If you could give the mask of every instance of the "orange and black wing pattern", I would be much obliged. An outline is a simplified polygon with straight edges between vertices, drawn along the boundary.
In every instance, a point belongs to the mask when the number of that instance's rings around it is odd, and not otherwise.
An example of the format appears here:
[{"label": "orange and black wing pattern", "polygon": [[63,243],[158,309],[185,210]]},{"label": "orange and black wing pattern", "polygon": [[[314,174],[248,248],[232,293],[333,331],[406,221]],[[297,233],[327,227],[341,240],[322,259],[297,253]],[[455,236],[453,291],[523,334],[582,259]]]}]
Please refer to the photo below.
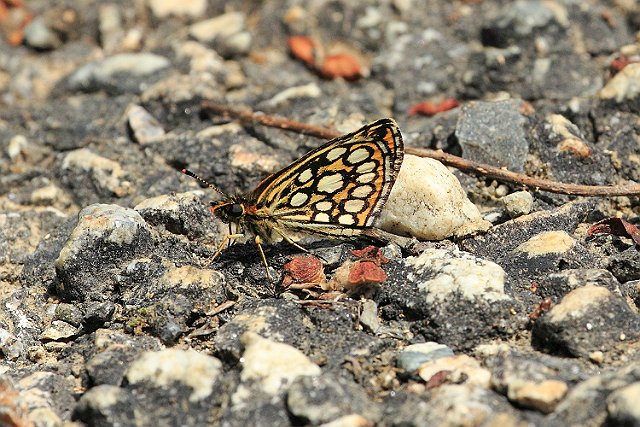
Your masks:
[{"label": "orange and black wing pattern", "polygon": [[341,136],[308,153],[287,167],[263,180],[254,191],[246,196],[246,200],[254,206],[256,215],[276,224],[281,228],[320,234],[339,236],[349,236],[359,234],[361,230],[371,227],[388,197],[400,169],[404,154],[402,137],[394,119],[382,119],[367,125],[352,133]]}]

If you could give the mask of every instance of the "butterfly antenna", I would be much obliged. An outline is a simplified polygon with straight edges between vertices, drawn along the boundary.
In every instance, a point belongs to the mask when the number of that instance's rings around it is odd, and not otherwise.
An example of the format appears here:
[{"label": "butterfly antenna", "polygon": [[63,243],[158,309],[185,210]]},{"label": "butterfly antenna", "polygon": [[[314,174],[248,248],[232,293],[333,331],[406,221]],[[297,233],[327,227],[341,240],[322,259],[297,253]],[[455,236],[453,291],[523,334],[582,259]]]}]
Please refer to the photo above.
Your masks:
[{"label": "butterfly antenna", "polygon": [[186,175],[193,178],[202,184],[212,189],[224,197],[229,197],[228,195],[221,190],[216,186],[210,183],[204,179],[197,175],[191,171],[186,169],[182,169],[181,172]]}]

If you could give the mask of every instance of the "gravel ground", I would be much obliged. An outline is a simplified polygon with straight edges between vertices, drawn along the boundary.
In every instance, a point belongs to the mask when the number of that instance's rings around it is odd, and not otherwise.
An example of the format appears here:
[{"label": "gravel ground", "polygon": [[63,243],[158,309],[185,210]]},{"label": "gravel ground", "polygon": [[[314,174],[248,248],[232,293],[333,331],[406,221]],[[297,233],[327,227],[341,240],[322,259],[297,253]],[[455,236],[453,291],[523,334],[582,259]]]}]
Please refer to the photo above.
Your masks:
[{"label": "gravel ground", "polygon": [[[0,15],[0,424],[11,426],[339,426],[640,425],[640,257],[639,196],[590,198],[551,193],[465,174],[408,156],[383,218],[422,239],[394,238],[373,248],[367,239],[301,241],[311,257],[285,242],[264,245],[271,281],[253,239],[232,245],[212,259],[229,230],[207,208],[218,194],[179,172],[185,166],[232,195],[252,190],[260,181],[324,142],[318,138],[224,118],[201,109],[204,99],[348,132],[381,118],[395,117],[407,147],[437,148],[471,160],[554,181],[597,186],[640,183],[640,7],[635,0],[549,1],[322,0],[206,1],[141,0],[100,2],[92,0],[1,0]],[[591,234],[590,225],[614,216],[629,222],[610,222],[612,232]]]}]

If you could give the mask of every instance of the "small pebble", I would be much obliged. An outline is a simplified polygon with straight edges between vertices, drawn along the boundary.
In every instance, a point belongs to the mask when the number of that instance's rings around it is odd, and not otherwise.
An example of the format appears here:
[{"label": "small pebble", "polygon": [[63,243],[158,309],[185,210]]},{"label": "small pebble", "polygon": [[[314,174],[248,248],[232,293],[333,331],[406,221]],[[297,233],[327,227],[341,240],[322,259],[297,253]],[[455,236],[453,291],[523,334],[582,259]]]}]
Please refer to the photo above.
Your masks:
[{"label": "small pebble", "polygon": [[534,200],[532,195],[526,191],[519,191],[508,195],[503,197],[501,200],[507,212],[511,218],[515,218],[524,215],[529,214],[533,208],[533,204]]}]

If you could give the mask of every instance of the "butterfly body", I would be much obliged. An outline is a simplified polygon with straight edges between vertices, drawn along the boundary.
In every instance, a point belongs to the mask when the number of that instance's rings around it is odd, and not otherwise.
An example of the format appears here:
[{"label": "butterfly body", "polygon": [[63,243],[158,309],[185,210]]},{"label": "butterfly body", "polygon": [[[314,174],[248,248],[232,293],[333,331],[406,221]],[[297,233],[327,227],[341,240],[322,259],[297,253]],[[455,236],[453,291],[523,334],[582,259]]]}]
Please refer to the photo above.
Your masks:
[{"label": "butterfly body", "polygon": [[221,194],[224,200],[211,203],[211,211],[225,223],[235,223],[239,230],[246,231],[267,242],[283,239],[299,247],[293,240],[290,233],[302,233],[320,235],[336,238],[351,238],[365,233],[371,229],[389,195],[402,163],[404,150],[401,134],[394,120],[382,119],[369,124],[354,132],[336,138],[306,154],[285,168],[267,177],[251,192],[241,195],[228,195],[190,172],[183,169],[184,173],[198,179]]}]

